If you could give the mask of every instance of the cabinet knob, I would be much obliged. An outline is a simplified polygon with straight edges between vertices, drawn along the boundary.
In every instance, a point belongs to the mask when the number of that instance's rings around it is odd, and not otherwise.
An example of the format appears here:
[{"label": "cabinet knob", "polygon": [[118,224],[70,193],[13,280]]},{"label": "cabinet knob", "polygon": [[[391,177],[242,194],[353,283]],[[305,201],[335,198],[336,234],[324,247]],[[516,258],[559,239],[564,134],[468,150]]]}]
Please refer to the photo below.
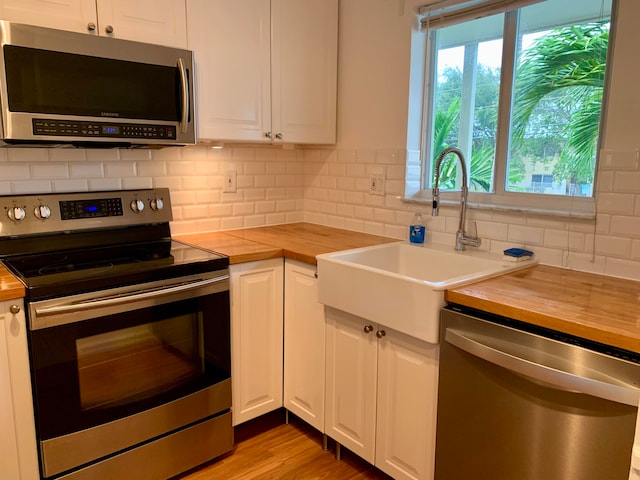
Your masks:
[{"label": "cabinet knob", "polygon": [[281,133],[277,133],[275,137],[277,138],[275,139],[282,140],[283,136],[283,134]]},{"label": "cabinet knob", "polygon": [[105,28],[105,32],[108,34],[112,34],[114,30],[113,26],[111,25],[107,25]]},{"label": "cabinet knob", "polygon": [[12,314],[16,314],[20,313],[21,309],[22,308],[18,305],[14,304],[12,305],[11,305],[9,309]]},{"label": "cabinet knob", "polygon": [[87,30],[91,32],[95,31],[96,29],[96,24],[93,22],[89,22],[87,26]]},{"label": "cabinet knob", "polygon": [[365,333],[369,333],[373,331],[373,326],[371,325],[368,325],[364,326],[364,331]]},{"label": "cabinet knob", "polygon": [[385,336],[386,334],[387,333],[383,330],[380,330],[376,332],[376,334],[377,338],[381,338]]},{"label": "cabinet knob", "polygon": [[271,139],[272,137],[272,132],[266,132],[265,135],[265,137]]}]

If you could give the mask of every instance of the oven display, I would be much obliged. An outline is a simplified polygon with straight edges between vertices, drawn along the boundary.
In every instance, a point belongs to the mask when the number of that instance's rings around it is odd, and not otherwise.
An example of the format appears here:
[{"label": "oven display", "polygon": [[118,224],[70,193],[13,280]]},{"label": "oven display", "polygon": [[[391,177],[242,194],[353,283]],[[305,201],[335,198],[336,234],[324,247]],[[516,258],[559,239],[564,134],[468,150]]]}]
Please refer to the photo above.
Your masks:
[{"label": "oven display", "polygon": [[123,216],[122,202],[120,198],[110,198],[108,199],[85,200],[67,201],[60,201],[60,210],[62,220],[69,220],[100,217]]}]

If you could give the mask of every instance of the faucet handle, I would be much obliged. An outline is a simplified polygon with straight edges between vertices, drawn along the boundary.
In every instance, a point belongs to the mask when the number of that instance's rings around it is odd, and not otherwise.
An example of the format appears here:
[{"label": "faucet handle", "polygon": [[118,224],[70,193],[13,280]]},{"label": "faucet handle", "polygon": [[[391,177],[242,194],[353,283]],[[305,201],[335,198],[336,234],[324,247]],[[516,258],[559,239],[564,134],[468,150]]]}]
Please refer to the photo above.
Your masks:
[{"label": "faucet handle", "polygon": [[439,190],[435,188],[432,191],[432,216],[438,216],[439,212]]}]

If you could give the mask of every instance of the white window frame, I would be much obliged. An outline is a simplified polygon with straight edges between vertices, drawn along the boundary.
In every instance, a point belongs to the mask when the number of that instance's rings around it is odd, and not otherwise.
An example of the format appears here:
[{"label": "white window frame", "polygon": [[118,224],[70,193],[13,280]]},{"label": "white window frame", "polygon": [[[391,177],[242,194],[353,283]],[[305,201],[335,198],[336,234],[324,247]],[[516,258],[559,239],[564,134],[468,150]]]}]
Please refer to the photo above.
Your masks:
[{"label": "white window frame", "polygon": [[[596,161],[593,196],[587,197],[505,191],[505,179],[509,137],[510,109],[502,99],[511,99],[517,34],[517,9],[546,0],[433,0],[421,9],[421,27],[412,33],[411,79],[409,101],[409,114],[407,172],[404,200],[410,202],[432,202],[431,187],[428,183],[427,173],[430,168],[430,146],[426,126],[431,117],[430,102],[432,95],[432,84],[429,61],[436,57],[429,52],[430,21],[436,28],[484,16],[505,13],[505,28],[503,34],[503,56],[501,72],[500,99],[497,126],[496,159],[494,166],[493,193],[469,192],[468,203],[470,208],[518,212],[529,212],[544,215],[585,219],[594,219],[596,213],[595,190],[597,178],[598,157]],[[606,111],[611,64],[610,59],[607,63],[597,151],[599,152],[604,138]],[[458,204],[460,193],[456,191],[440,191],[440,204]],[[609,52],[613,50],[615,15],[617,8],[617,0],[612,0]]]}]

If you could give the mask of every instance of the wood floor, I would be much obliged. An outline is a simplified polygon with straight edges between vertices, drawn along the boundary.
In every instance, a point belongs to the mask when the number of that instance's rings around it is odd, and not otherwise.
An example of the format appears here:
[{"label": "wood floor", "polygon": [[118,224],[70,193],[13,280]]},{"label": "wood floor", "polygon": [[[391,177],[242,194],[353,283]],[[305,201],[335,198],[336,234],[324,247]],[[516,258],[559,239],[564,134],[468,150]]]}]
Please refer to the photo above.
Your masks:
[{"label": "wood floor", "polygon": [[178,477],[172,480],[344,480],[359,480],[366,479],[391,480],[389,476],[381,472],[342,447],[342,460],[336,460],[333,442],[330,442],[330,451],[322,451],[322,435],[291,414],[289,424],[284,424],[284,413],[280,411],[239,427],[235,431],[236,446],[233,452]]}]

